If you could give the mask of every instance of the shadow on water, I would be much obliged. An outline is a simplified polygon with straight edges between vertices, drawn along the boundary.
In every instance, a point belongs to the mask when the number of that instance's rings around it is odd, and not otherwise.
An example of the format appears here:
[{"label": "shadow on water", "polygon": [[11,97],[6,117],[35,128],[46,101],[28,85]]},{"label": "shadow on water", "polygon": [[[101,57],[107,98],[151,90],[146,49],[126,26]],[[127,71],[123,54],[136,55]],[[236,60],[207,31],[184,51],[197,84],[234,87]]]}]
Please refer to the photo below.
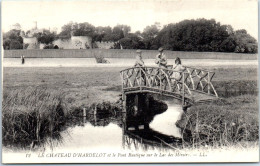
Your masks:
[{"label": "shadow on water", "polygon": [[[128,103],[126,108],[126,112],[119,111],[114,113],[116,111],[105,111],[101,109],[114,108],[114,106],[106,107],[99,107],[94,115],[92,111],[90,111],[84,116],[81,115],[79,110],[75,110],[78,112],[71,116],[64,126],[64,130],[55,137],[49,137],[46,141],[45,146],[50,146],[52,150],[54,147],[65,148],[73,145],[68,145],[73,139],[77,141],[77,133],[84,133],[83,140],[81,147],[87,148],[89,146],[88,142],[94,139],[100,140],[96,146],[105,145],[109,142],[112,142],[112,146],[119,147],[126,149],[135,150],[141,150],[145,151],[150,150],[157,150],[162,151],[170,149],[177,149],[182,143],[182,139],[174,136],[175,135],[166,134],[160,131],[161,127],[154,129],[149,126],[152,121],[158,116],[166,112],[168,108],[167,104],[154,98],[154,97],[147,95],[141,95],[138,99],[134,96],[128,96]],[[112,136],[112,140],[106,140],[107,135],[105,134],[109,131]],[[113,139],[116,140],[122,140],[118,142],[113,141]],[[95,143],[91,143],[92,145],[95,146]],[[112,124],[114,128],[110,128]],[[139,100],[137,107],[137,100]],[[170,119],[173,124],[175,123]],[[83,126],[79,128],[77,126]],[[113,138],[113,134],[116,138]]]},{"label": "shadow on water", "polygon": [[[68,127],[79,126],[84,126],[87,124],[91,124],[93,131],[94,131],[96,127],[105,127],[102,129],[109,128],[109,124],[116,124],[121,130],[115,131],[111,130],[111,134],[118,135],[119,133],[114,133],[120,131],[120,136],[122,134],[122,143],[121,148],[127,148],[132,150],[136,150],[140,149],[144,150],[155,149],[159,150],[174,149],[181,144],[182,139],[174,137],[173,135],[164,134],[159,131],[152,129],[149,125],[157,115],[161,114],[167,111],[168,107],[164,102],[155,99],[151,96],[142,96],[138,99],[134,96],[128,96],[128,102],[127,107],[125,113],[119,112],[115,114],[109,113],[103,113],[106,112],[101,110],[94,114],[88,114],[84,117],[74,116],[71,120],[67,125]],[[106,137],[106,135],[93,134],[92,137]],[[139,100],[139,106],[136,105],[137,101],[135,100]],[[64,139],[68,139],[65,135]],[[84,130],[85,133],[89,131]],[[116,142],[114,146],[117,146]],[[113,112],[112,110],[108,112]]]}]

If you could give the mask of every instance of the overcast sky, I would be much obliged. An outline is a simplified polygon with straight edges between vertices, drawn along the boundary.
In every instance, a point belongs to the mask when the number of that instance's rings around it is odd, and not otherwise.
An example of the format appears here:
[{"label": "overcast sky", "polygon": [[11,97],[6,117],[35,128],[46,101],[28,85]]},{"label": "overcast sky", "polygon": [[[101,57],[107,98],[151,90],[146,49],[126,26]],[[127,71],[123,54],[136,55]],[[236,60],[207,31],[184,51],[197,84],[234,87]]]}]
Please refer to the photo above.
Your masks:
[{"label": "overcast sky", "polygon": [[19,22],[24,30],[32,29],[34,20],[38,22],[38,28],[51,28],[56,27],[60,30],[63,25],[71,21],[80,23],[81,22],[88,22],[95,26],[110,26],[112,27],[118,24],[125,24],[131,26],[133,32],[138,30],[142,31],[147,25],[151,25],[156,22],[160,22],[163,25],[171,23],[176,23],[185,19],[195,19],[199,18],[214,19],[222,24],[230,24],[235,30],[240,29],[246,29],[248,33],[257,38],[258,26],[258,22],[257,0],[191,0],[151,1],[144,0],[140,1],[126,1],[121,0],[113,1],[109,0],[105,1],[97,0],[82,1],[78,0],[34,1],[11,1],[3,0],[2,7],[2,29],[4,32],[9,30],[11,25]]}]

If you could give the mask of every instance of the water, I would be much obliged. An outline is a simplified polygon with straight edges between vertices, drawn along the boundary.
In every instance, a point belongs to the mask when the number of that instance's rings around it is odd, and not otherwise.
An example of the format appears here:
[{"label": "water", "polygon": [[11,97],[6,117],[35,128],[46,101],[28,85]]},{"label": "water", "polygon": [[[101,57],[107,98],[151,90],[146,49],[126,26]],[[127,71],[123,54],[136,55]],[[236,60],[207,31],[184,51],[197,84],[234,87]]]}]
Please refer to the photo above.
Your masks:
[{"label": "water", "polygon": [[147,130],[143,130],[140,124],[140,130],[126,130],[125,125],[122,119],[124,115],[115,119],[111,120],[112,117],[101,118],[92,116],[92,118],[87,120],[82,118],[77,120],[82,121],[75,126],[71,126],[61,133],[62,140],[59,140],[57,144],[51,147],[46,146],[48,151],[74,151],[81,152],[79,151],[89,152],[98,151],[96,152],[105,151],[140,151],[163,150],[171,148],[166,145],[161,145],[162,141],[169,143],[174,143],[176,137],[181,137],[180,130],[176,127],[175,122],[179,119],[182,112],[182,107],[177,105],[168,105],[168,109],[164,112],[160,114],[155,115]]},{"label": "water", "polygon": [[181,115],[183,111],[181,106],[179,105],[168,104],[168,110],[165,112],[159,115],[155,116],[153,120],[150,124],[150,128],[159,131],[163,134],[164,134],[177,137],[182,137],[180,130],[175,124],[181,117]]},{"label": "water", "polygon": [[[6,67],[130,67],[134,65],[135,63],[135,59],[129,59],[111,58],[107,58],[107,60],[111,63],[105,64],[97,64],[94,58],[26,58],[25,60],[25,64],[21,65],[21,59],[19,58],[3,58],[3,66]],[[257,68],[258,62],[257,60],[228,60],[206,59],[183,59],[183,64],[186,66],[197,66],[204,67],[202,66],[227,67],[233,66],[246,67],[244,68],[249,67],[256,66]],[[148,66],[156,66],[155,62],[154,64],[154,59],[144,59],[145,65]],[[174,64],[174,59],[168,59],[168,64]]]},{"label": "water", "polygon": [[[220,160],[224,162],[248,162],[257,161],[259,158],[259,151],[258,146],[253,146],[249,148],[229,147],[218,149],[210,148],[190,149],[192,148],[178,150],[170,148],[168,142],[171,142],[171,146],[177,137],[181,136],[179,130],[175,125],[176,120],[180,118],[182,111],[181,106],[168,103],[168,109],[160,114],[155,115],[149,125],[149,129],[137,131],[126,131],[124,125],[124,115],[115,117],[94,116],[83,118],[76,118],[72,119],[71,126],[61,133],[61,139],[59,140],[47,142],[45,148],[38,149],[35,151],[21,150],[23,151],[14,151],[8,150],[5,146],[3,149],[3,162],[6,163],[105,163],[125,163],[160,162],[164,163],[175,162],[219,162]],[[201,153],[208,155],[203,157],[199,156]],[[174,155],[169,157],[168,154]]]}]

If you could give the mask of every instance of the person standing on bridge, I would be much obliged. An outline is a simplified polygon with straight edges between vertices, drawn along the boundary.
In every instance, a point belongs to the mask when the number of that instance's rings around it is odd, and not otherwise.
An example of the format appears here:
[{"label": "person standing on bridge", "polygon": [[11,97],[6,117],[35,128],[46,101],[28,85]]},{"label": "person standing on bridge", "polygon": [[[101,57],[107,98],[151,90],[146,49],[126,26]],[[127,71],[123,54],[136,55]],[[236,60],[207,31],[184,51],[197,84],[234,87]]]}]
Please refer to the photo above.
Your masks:
[{"label": "person standing on bridge", "polygon": [[155,63],[159,65],[159,67],[166,68],[167,68],[167,59],[165,54],[163,52],[164,50],[161,46],[158,50],[159,52],[160,53],[156,55],[156,58]]},{"label": "person standing on bridge", "polygon": [[172,69],[177,72],[174,72],[172,76],[177,80],[179,80],[181,77],[181,72],[183,72],[186,68],[182,66],[181,60],[178,56],[175,60],[175,65]]},{"label": "person standing on bridge", "polygon": [[136,60],[134,67],[144,67],[144,62],[142,58],[142,51],[138,49],[136,52],[137,53]]},{"label": "person standing on bridge", "polygon": [[145,70],[144,65],[145,67],[144,62],[142,58],[142,51],[138,49],[136,52],[137,53],[136,60],[134,67],[141,67],[140,70],[139,69],[137,74],[138,76],[140,72],[142,80],[142,81],[144,85],[146,85],[145,72],[144,74]]}]

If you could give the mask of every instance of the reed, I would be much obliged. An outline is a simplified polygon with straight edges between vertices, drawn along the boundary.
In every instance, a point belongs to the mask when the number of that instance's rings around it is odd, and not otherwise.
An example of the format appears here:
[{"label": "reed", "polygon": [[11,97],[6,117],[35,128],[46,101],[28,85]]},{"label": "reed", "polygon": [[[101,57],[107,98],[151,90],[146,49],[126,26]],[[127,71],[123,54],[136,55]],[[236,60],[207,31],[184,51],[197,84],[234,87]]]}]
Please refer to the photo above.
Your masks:
[{"label": "reed", "polygon": [[59,138],[59,132],[65,124],[67,112],[66,107],[62,101],[62,94],[58,91],[49,91],[46,87],[42,86],[38,86],[36,87],[29,87],[22,90],[9,90],[5,89],[3,97],[2,108],[2,138],[4,146],[10,146],[23,147],[34,146],[43,142],[45,138],[50,137],[55,138]]},{"label": "reed", "polygon": [[252,95],[242,95],[240,96],[232,97],[225,99],[216,101],[206,104],[198,104],[193,106],[184,113],[179,121],[175,124],[182,129],[183,134],[185,142],[192,146],[197,147],[208,145],[217,146],[227,146],[232,145],[235,143],[247,141],[251,142],[252,141],[254,142],[259,140],[259,126],[257,102],[257,97]]}]

